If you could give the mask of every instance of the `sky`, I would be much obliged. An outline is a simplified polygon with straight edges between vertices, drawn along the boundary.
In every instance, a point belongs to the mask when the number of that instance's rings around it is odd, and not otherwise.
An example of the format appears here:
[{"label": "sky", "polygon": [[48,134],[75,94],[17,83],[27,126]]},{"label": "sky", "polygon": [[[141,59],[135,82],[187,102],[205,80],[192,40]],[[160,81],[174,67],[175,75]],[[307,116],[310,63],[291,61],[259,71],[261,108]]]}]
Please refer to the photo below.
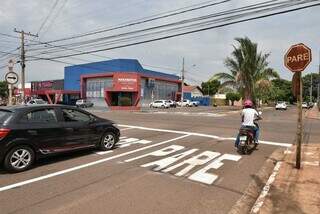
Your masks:
[{"label": "sky", "polygon": [[[320,6],[313,8],[252,21],[168,39],[109,51],[99,52],[99,57],[90,55],[82,55],[75,58],[66,58],[60,60],[75,64],[121,58],[137,59],[145,68],[179,75],[182,67],[182,59],[185,58],[186,81],[192,84],[199,84],[219,72],[229,72],[224,63],[225,58],[230,55],[236,42],[234,38],[247,36],[254,42],[258,44],[259,51],[270,54],[268,59],[269,66],[277,70],[282,78],[291,79],[293,74],[285,68],[283,64],[284,55],[291,45],[303,42],[312,49],[313,61],[303,73],[318,72],[320,45],[320,26],[317,22],[320,18]],[[116,25],[133,20],[204,2],[215,2],[206,0],[94,0],[58,0],[56,6],[48,20],[40,31],[40,27],[50,12],[56,0],[1,0],[0,15],[0,32],[16,36],[20,36],[13,32],[14,28],[35,34],[39,32],[39,41],[49,41]],[[68,64],[46,61],[35,61],[26,63],[26,81],[58,79],[63,78],[64,67]],[[182,19],[190,18],[234,8],[268,0],[232,0],[223,4],[214,6],[169,18],[160,20],[140,26],[140,28],[163,24]],[[0,35],[0,51],[11,51],[20,45],[20,40],[16,38],[9,38]],[[7,64],[9,57],[3,57],[0,53],[0,67]],[[138,29],[138,27],[129,27],[116,32],[121,33]],[[27,55],[32,55],[32,47],[26,46]],[[0,70],[1,81],[7,69]],[[19,73],[21,68],[17,64],[13,69]],[[109,32],[99,36],[106,36],[111,35],[115,32]],[[12,56],[16,61],[18,57]],[[30,39],[36,38],[26,37]]]}]

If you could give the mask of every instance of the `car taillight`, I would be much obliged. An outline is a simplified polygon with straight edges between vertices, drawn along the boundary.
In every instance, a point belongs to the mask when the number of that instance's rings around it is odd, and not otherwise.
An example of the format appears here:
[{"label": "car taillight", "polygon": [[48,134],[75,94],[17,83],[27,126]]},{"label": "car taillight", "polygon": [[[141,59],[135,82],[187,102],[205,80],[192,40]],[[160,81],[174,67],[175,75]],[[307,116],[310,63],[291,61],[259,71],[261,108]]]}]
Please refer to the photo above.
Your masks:
[{"label": "car taillight", "polygon": [[7,136],[10,131],[10,129],[2,128],[0,130],[0,140]]}]

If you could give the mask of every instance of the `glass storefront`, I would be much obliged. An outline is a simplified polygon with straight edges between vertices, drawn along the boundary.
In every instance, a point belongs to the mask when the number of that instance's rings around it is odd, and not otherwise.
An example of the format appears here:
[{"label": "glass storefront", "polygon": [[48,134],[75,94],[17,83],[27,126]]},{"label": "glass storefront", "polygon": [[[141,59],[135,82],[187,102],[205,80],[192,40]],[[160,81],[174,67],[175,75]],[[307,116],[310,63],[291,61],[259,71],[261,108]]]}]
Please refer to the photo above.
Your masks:
[{"label": "glass storefront", "polygon": [[100,106],[104,107],[107,105],[105,101],[104,96],[105,88],[112,87],[112,78],[110,77],[106,78],[93,78],[87,79],[86,86],[86,98],[95,104],[93,105],[96,106]]}]

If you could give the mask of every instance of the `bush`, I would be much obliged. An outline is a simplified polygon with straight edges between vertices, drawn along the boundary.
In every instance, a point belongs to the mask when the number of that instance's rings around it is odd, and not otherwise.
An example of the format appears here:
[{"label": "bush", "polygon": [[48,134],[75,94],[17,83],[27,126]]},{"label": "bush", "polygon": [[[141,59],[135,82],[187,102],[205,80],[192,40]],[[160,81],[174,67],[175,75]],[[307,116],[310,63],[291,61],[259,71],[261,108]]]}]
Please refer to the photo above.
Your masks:
[{"label": "bush", "polygon": [[226,94],[226,99],[231,101],[233,107],[234,104],[234,101],[239,101],[241,97],[239,93],[231,92],[230,92]]}]

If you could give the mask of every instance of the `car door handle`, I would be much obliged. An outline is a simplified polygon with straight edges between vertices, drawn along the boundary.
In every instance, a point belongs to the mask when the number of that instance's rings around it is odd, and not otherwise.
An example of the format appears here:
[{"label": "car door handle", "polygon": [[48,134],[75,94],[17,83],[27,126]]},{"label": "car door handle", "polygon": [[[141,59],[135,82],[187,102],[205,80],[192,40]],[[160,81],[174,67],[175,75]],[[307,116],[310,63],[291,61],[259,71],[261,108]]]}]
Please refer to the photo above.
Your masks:
[{"label": "car door handle", "polygon": [[39,133],[35,130],[28,130],[27,132],[31,135],[37,135]]}]

